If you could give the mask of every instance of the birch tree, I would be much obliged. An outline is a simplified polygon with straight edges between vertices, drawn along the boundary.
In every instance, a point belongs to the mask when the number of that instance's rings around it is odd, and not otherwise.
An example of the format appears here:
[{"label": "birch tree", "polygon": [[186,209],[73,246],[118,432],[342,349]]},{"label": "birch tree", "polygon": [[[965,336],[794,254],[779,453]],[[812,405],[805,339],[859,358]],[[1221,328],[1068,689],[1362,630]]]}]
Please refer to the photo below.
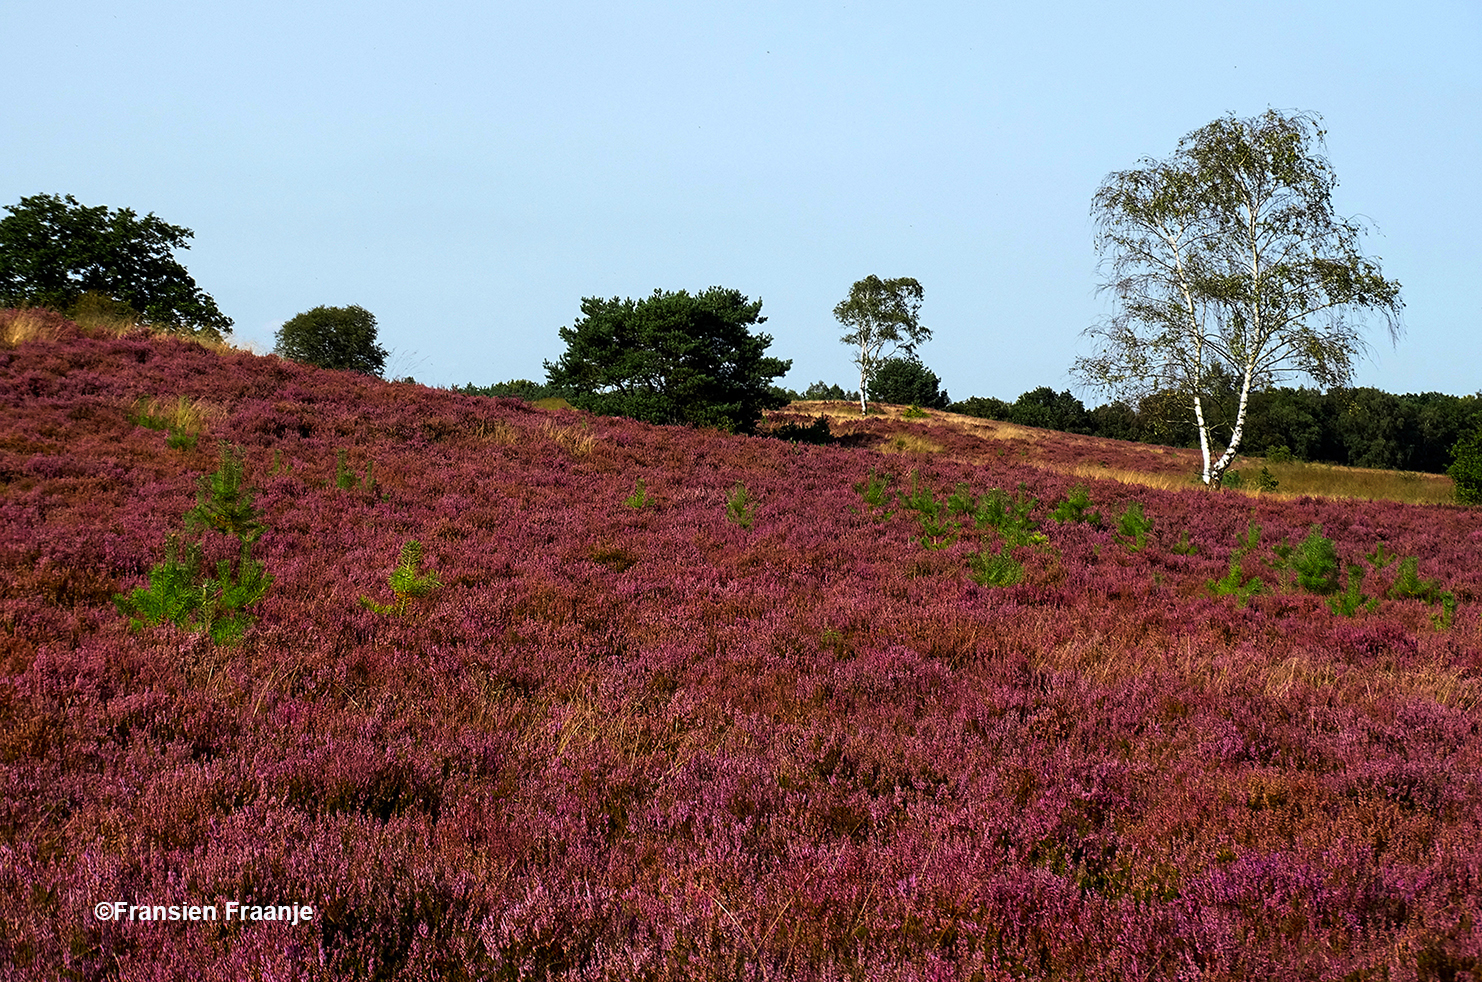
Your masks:
[{"label": "birch tree", "polygon": [[867,386],[886,359],[893,354],[912,355],[918,345],[930,339],[931,330],[919,322],[919,311],[924,299],[924,290],[916,279],[907,277],[884,280],[871,275],[853,284],[848,297],[834,308],[833,314],[849,331],[841,337],[842,343],[858,349],[853,363],[860,369],[860,397],[861,415],[867,414]]},{"label": "birch tree", "polygon": [[[1127,398],[1172,391],[1185,398],[1199,435],[1205,485],[1216,489],[1241,446],[1250,394],[1293,375],[1307,375],[1324,387],[1347,385],[1366,346],[1360,328],[1366,314],[1380,315],[1393,343],[1401,333],[1399,283],[1384,278],[1376,261],[1363,256],[1359,222],[1336,215],[1331,200],[1337,177],[1325,155],[1320,116],[1272,111],[1255,118],[1222,117],[1183,138],[1169,160],[1144,159],[1137,168],[1108,175],[1093,198],[1097,252],[1118,312],[1085,332],[1096,341],[1097,353],[1076,359],[1072,372],[1087,385]],[[1213,383],[1222,376],[1237,380],[1236,412],[1222,450],[1206,402]]]}]

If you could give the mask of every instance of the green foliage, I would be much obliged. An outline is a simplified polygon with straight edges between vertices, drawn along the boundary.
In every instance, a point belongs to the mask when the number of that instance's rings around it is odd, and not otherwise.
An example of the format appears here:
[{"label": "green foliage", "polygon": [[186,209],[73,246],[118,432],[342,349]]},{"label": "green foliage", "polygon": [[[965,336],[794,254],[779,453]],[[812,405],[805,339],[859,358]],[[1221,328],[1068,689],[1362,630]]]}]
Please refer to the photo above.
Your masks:
[{"label": "green foliage", "polygon": [[1068,390],[1058,392],[1047,386],[1041,386],[1020,395],[1003,418],[1013,424],[1084,434],[1091,432],[1091,418],[1083,403]]},{"label": "green foliage", "polygon": [[347,307],[319,306],[295,316],[284,323],[275,334],[275,353],[291,360],[328,369],[347,370],[378,377],[383,373],[388,352],[377,344],[377,325],[375,316],[361,306],[354,305]]},{"label": "green foliage", "polygon": [[1198,549],[1197,544],[1192,543],[1189,539],[1189,534],[1186,530],[1181,532],[1179,541],[1169,547],[1169,551],[1174,554],[1187,556],[1198,554]]},{"label": "green foliage", "polygon": [[1245,535],[1237,535],[1237,545],[1231,556],[1229,567],[1225,578],[1208,582],[1207,586],[1215,596],[1233,596],[1239,606],[1244,607],[1249,598],[1265,591],[1264,582],[1258,577],[1245,578],[1242,569],[1242,557],[1260,546],[1261,528],[1252,518]]},{"label": "green foliage", "polygon": [[[866,385],[870,401],[915,406],[919,412],[920,408],[945,409],[950,401],[946,392],[941,390],[939,377],[916,358],[912,356],[888,358],[880,363]],[[917,418],[924,418],[925,414],[921,413]]]},{"label": "green foliage", "polygon": [[174,250],[188,249],[192,230],[167,224],[151,213],[141,218],[132,210],[82,206],[74,197],[42,194],[22,198],[19,204],[4,206],[9,215],[0,220],[0,307],[42,306],[60,310],[73,309],[87,292],[97,294],[118,309],[137,313],[150,325],[174,332],[217,340],[230,333],[232,320],[221,313],[213,299],[201,290],[183,266],[174,257]]},{"label": "green foliage", "polygon": [[1049,516],[1051,520],[1062,523],[1079,522],[1100,526],[1102,522],[1100,511],[1086,512],[1091,503],[1087,489],[1084,485],[1076,485],[1071,490],[1064,501],[1060,502]]},{"label": "green foliage", "polygon": [[1038,503],[1038,499],[1029,497],[1022,482],[1018,487],[1016,496],[1011,497],[1001,489],[995,488],[978,498],[972,510],[975,525],[979,530],[990,527],[996,530],[1007,547],[1035,544],[1035,524],[1029,516]]},{"label": "green foliage", "polygon": [[917,403],[912,403],[902,413],[902,418],[907,419],[923,419],[928,418],[928,414]]},{"label": "green foliage", "polygon": [[357,476],[355,472],[348,466],[345,451],[341,449],[336,451],[336,463],[335,486],[341,490],[362,490],[373,493],[376,486],[373,472],[374,460],[368,460],[365,474],[363,478]]},{"label": "green foliage", "polygon": [[924,299],[924,291],[917,279],[906,277],[883,280],[872,274],[853,284],[848,297],[833,308],[834,317],[848,330],[841,338],[842,343],[856,349],[854,361],[860,372],[861,413],[866,411],[870,382],[877,377],[885,361],[885,350],[891,349],[907,357],[913,356],[916,347],[930,339],[931,330],[919,322],[919,312]]},{"label": "green foliage", "polygon": [[377,613],[402,615],[406,613],[411,600],[424,597],[442,585],[437,571],[423,569],[423,548],[419,540],[411,539],[406,542],[401,550],[397,564],[388,578],[388,584],[395,598],[391,604],[384,605],[364,596],[358,598],[361,605]]},{"label": "green foliage", "polygon": [[802,398],[806,400],[827,401],[857,401],[859,397],[859,392],[851,392],[836,384],[825,383],[821,380],[810,384],[802,394]]},{"label": "green foliage", "polygon": [[1008,587],[1022,582],[1024,575],[1024,567],[1007,551],[1007,547],[996,553],[990,552],[986,547],[968,556],[968,570],[970,578],[980,586],[991,587]]},{"label": "green foliage", "polygon": [[[1243,489],[1244,485],[1244,476],[1242,472],[1230,470],[1224,473],[1221,478],[1220,486],[1227,489],[1236,490]],[[1202,480],[1202,470],[1201,472],[1201,482]]]},{"label": "green foliage", "polygon": [[754,522],[754,510],[755,504],[744,485],[738,482],[727,496],[727,507],[726,516],[727,520],[745,529],[750,529]]},{"label": "green foliage", "polygon": [[544,363],[550,385],[569,391],[572,406],[600,414],[617,415],[658,423],[719,427],[733,432],[753,433],[764,410],[784,407],[789,401],[770,392],[771,381],[787,372],[792,362],[764,356],[772,340],[769,335],[750,333],[749,326],[766,322],[760,315],[761,301],[752,302],[736,290],[714,287],[696,295],[658,290],[643,300],[588,298],[581,300],[582,318],[559,332],[568,349],[556,363]]},{"label": "green foliage", "polygon": [[1474,419],[1474,428],[1455,443],[1451,450],[1453,461],[1446,472],[1453,479],[1455,499],[1458,504],[1472,506],[1482,504],[1482,416]]},{"label": "green foliage", "polygon": [[1438,599],[1441,609],[1437,614],[1432,615],[1433,626],[1438,630],[1448,629],[1453,625],[1457,602],[1455,597],[1450,591],[1442,593]]},{"label": "green foliage", "polygon": [[1365,575],[1363,567],[1357,564],[1350,564],[1347,568],[1347,574],[1345,590],[1327,601],[1335,614],[1352,617],[1360,610],[1371,611],[1378,605],[1378,597],[1365,600],[1362,591],[1362,586]]},{"label": "green foliage", "polygon": [[828,445],[835,442],[831,433],[829,420],[826,415],[821,415],[806,426],[794,423],[786,423],[771,430],[765,435],[778,439],[813,445]]},{"label": "green foliage", "polygon": [[1382,570],[1399,558],[1397,554],[1389,551],[1385,543],[1379,542],[1373,551],[1365,555],[1366,559],[1375,570]]},{"label": "green foliage", "polygon": [[1286,444],[1282,444],[1277,446],[1268,448],[1265,452],[1265,458],[1268,463],[1274,464],[1293,463],[1297,458]]},{"label": "green foliage", "polygon": [[184,515],[187,530],[193,532],[209,529],[236,537],[245,547],[255,543],[265,529],[254,502],[255,489],[245,486],[244,464],[241,454],[222,443],[219,447],[219,465],[216,472],[202,477],[199,482],[196,505]]},{"label": "green foliage", "polygon": [[1421,579],[1418,575],[1418,557],[1411,556],[1400,559],[1394,580],[1388,592],[1389,596],[1394,599],[1419,599],[1429,603],[1439,601],[1442,596],[1439,579]]},{"label": "green foliage", "polygon": [[648,493],[643,479],[640,475],[635,482],[635,492],[624,501],[625,506],[631,509],[640,510],[650,504],[652,499]]},{"label": "green foliage", "polygon": [[1321,524],[1314,524],[1305,539],[1295,547],[1288,561],[1295,573],[1298,585],[1309,592],[1325,595],[1334,593],[1338,588],[1339,563],[1333,541],[1321,535]]},{"label": "green foliage", "polygon": [[1264,493],[1268,493],[1273,492],[1279,489],[1279,481],[1270,472],[1268,467],[1263,466],[1257,479],[1257,490]]},{"label": "green foliage", "polygon": [[1145,516],[1140,502],[1131,502],[1118,519],[1118,536],[1132,551],[1139,551],[1145,547],[1148,534],[1153,526],[1153,521]]},{"label": "green foliage", "polygon": [[[873,515],[876,509],[881,509],[895,499],[888,488],[893,480],[893,476],[886,474],[877,475],[873,467],[865,480],[854,486],[854,490],[861,495],[863,502]],[[882,520],[886,520],[894,514],[893,508],[878,516]]]},{"label": "green foliage", "polygon": [[253,620],[244,610],[265,596],[273,580],[262,563],[251,558],[251,548],[265,529],[254,503],[254,490],[244,486],[242,457],[223,443],[220,447],[220,463],[217,472],[201,477],[196,505],[184,515],[185,532],[192,537],[212,531],[237,538],[240,550],[234,565],[230,559],[217,562],[214,577],[203,572],[203,540],[188,541],[182,553],[179,535],[168,536],[164,561],[150,570],[148,587],[137,587],[128,595],[115,595],[115,604],[134,630],[169,622],[190,631],[207,633],[217,644],[237,641]]},{"label": "green foliage", "polygon": [[1011,404],[994,397],[974,397],[952,403],[947,408],[949,412],[978,418],[1007,421],[1012,409]]},{"label": "green foliage", "polygon": [[[1400,289],[1361,250],[1362,225],[1333,212],[1334,170],[1322,152],[1323,132],[1316,114],[1269,111],[1256,118],[1221,117],[1187,135],[1168,159],[1142,159],[1138,167],[1108,175],[1093,198],[1097,250],[1120,309],[1111,319],[1088,330],[1100,350],[1077,360],[1072,372],[1085,384],[1134,398],[1166,392],[1181,404],[1184,421],[1196,425],[1205,456],[1200,480],[1214,487],[1242,443],[1250,395],[1288,374],[1306,374],[1325,387],[1345,387],[1365,346],[1358,327],[1367,312],[1382,316],[1392,339],[1399,337]],[[1222,389],[1237,395],[1227,404]]]}]

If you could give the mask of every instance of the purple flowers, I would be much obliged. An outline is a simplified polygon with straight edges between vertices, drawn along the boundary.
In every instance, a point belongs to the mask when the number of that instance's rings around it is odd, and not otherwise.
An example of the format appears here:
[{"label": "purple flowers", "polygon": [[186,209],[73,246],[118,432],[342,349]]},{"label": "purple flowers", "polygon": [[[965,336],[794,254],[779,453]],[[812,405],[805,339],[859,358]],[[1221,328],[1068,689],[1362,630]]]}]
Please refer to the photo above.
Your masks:
[{"label": "purple flowers", "polygon": [[[16,975],[159,979],[196,975],[425,978],[1244,978],[1476,972],[1482,844],[1481,516],[1473,510],[1307,499],[1286,502],[1128,486],[1053,470],[1069,449],[918,427],[944,450],[902,455],[869,449],[904,424],[870,420],[880,434],[826,447],[560,413],[142,338],[97,341],[60,328],[61,336],[0,350],[0,892],[0,966]],[[216,440],[239,446],[265,530],[252,548],[274,581],[236,646],[164,625],[131,633],[110,598],[142,585],[214,460]],[[1347,618],[1299,586],[1270,544],[1299,542],[1319,522],[1342,568],[1367,562],[1366,608]],[[103,923],[94,904],[222,905],[312,905],[307,923]],[[184,397],[215,406],[199,448],[177,450],[129,417],[139,399]],[[406,576],[439,576],[403,617],[377,615],[358,598],[388,599],[388,571],[413,539],[422,549]],[[1138,516],[1133,529],[1046,520],[1077,484],[1103,516]],[[1011,556],[1023,578],[991,588],[975,583],[973,556]],[[893,497],[902,488],[936,504],[936,535]],[[1237,561],[1245,604],[1210,593]],[[1433,623],[1442,591],[1455,599],[1449,628]],[[208,538],[203,563],[236,556]],[[742,486],[750,527],[731,519]]]}]

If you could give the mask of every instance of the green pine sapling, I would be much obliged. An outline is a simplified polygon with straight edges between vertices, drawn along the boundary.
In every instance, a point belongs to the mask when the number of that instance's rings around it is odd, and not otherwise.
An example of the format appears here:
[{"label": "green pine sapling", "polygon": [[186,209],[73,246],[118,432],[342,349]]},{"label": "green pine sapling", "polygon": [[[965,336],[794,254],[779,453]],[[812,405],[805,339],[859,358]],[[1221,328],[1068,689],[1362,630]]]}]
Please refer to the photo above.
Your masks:
[{"label": "green pine sapling", "polygon": [[[185,532],[195,540],[186,543],[182,554],[179,535],[168,536],[164,561],[151,569],[149,587],[137,587],[128,595],[115,595],[115,604],[134,630],[170,622],[189,630],[207,633],[217,643],[237,641],[252,621],[244,610],[265,596],[273,580],[262,562],[252,559],[251,549],[265,529],[254,503],[254,489],[245,487],[241,453],[221,443],[219,470],[200,479],[196,505],[184,515]],[[206,576],[202,571],[203,537],[209,531],[236,537],[241,547],[236,561],[224,559],[217,562],[214,576]]]},{"label": "green pine sapling", "polygon": [[381,614],[405,614],[411,599],[424,597],[442,585],[437,571],[422,569],[423,548],[419,540],[411,539],[406,542],[402,549],[396,566],[388,578],[388,584],[396,598],[392,603],[384,605],[364,596],[360,597],[361,606]]}]

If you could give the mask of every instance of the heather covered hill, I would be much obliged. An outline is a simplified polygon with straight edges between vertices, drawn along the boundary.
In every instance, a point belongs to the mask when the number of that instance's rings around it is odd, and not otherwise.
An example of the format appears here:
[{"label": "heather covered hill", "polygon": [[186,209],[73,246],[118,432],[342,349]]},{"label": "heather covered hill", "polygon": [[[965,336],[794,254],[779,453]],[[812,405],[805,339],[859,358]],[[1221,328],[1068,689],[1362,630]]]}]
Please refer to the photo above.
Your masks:
[{"label": "heather covered hill", "polygon": [[[843,445],[819,447],[604,418],[398,384],[147,336],[88,337],[65,325],[0,352],[0,967],[12,978],[816,979],[1453,978],[1478,971],[1482,942],[1482,511],[1154,488],[1073,474],[1074,453],[1034,447],[1033,433],[968,433],[924,422],[862,420]],[[218,441],[239,449],[264,530],[251,549],[273,580],[235,643],[167,624],[131,630],[113,598],[145,585],[220,457]],[[99,921],[95,903],[312,905],[316,917],[302,924]],[[409,539],[421,543],[422,594],[392,589]],[[1318,588],[1321,541],[1331,542],[1333,589]],[[233,545],[217,534],[204,559],[231,561]],[[1107,442],[1093,461],[1130,467]]]}]

